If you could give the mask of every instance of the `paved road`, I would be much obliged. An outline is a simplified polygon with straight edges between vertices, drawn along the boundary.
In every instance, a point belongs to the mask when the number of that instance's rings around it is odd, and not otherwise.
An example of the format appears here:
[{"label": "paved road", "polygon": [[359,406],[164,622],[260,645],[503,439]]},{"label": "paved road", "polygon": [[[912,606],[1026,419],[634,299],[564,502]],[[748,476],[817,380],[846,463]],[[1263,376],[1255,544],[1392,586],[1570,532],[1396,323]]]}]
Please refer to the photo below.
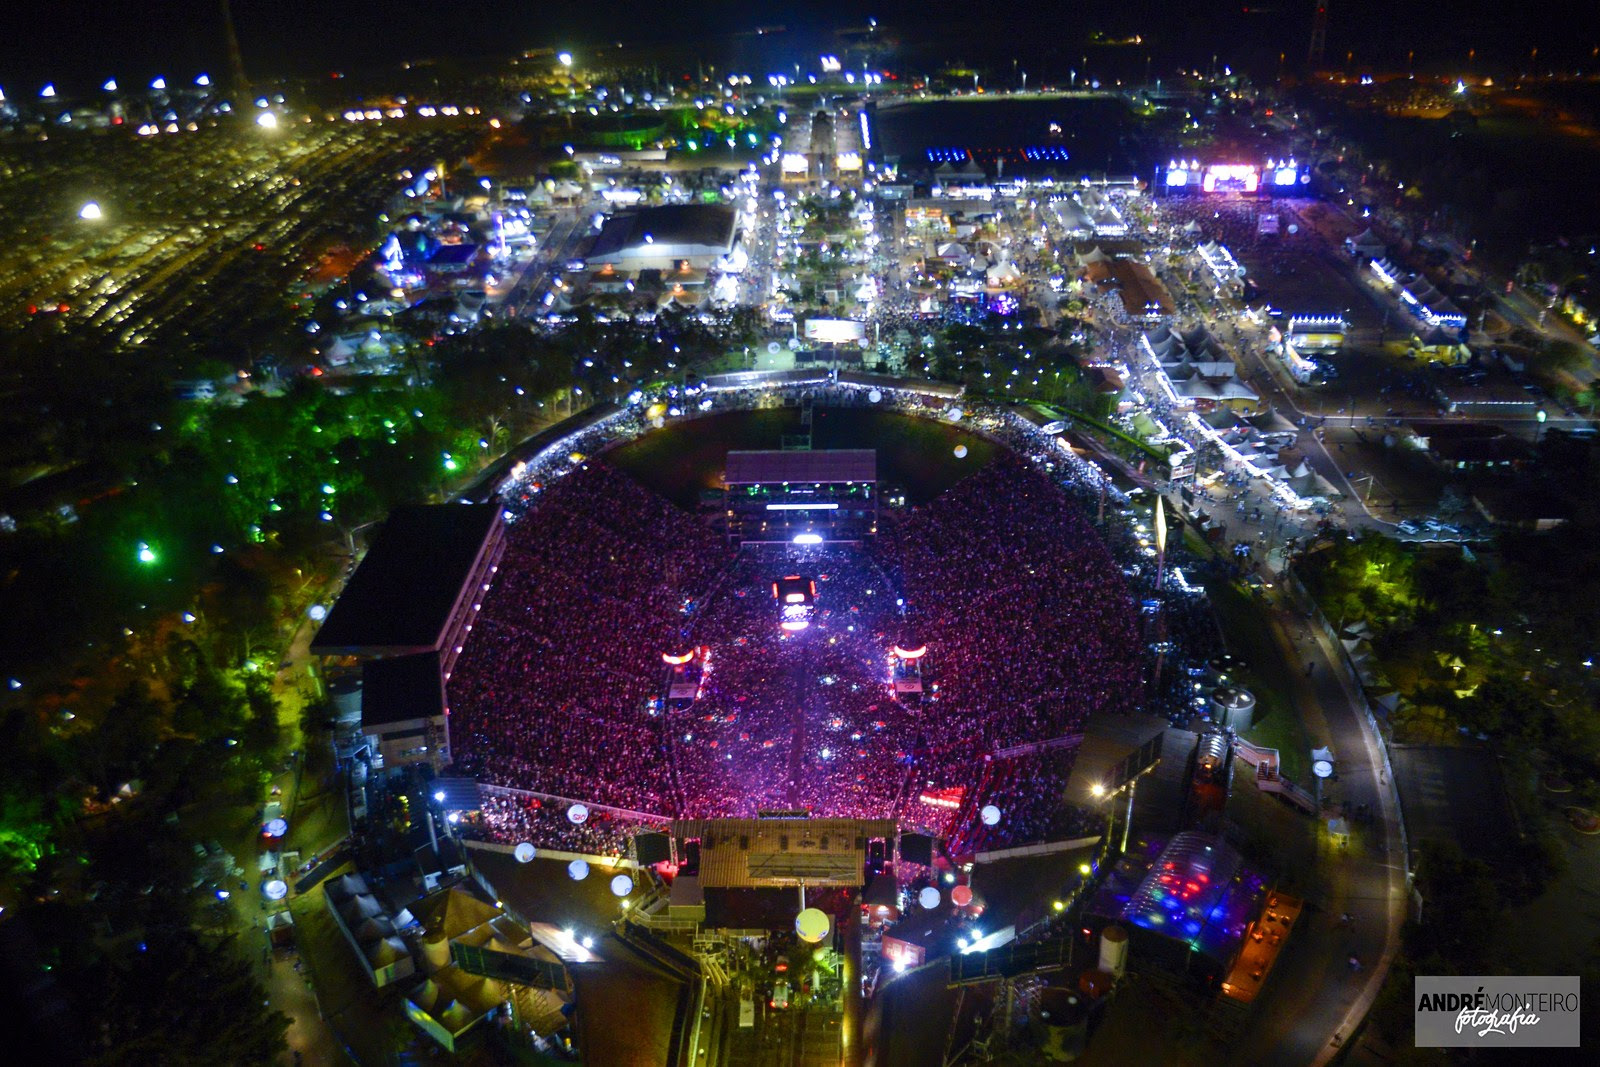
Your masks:
[{"label": "paved road", "polygon": [[[1341,670],[1334,642],[1283,600],[1274,598],[1265,607],[1283,654],[1291,662],[1312,664],[1310,676],[1300,674],[1296,699],[1311,745],[1327,745],[1334,752],[1337,777],[1325,786],[1324,801],[1336,815],[1339,801],[1371,808],[1370,822],[1355,821],[1348,846],[1336,847],[1322,826],[1319,830],[1319,872],[1325,887],[1310,899],[1311,908],[1298,935],[1304,939],[1282,958],[1271,985],[1272,1011],[1259,1013],[1237,1050],[1242,1063],[1326,1064],[1368,1012],[1398,948],[1407,888],[1398,810],[1379,744],[1360,705],[1357,692]],[[1348,965],[1352,955],[1362,963],[1358,971]],[[1345,912],[1353,917],[1349,924],[1340,921]]]}]

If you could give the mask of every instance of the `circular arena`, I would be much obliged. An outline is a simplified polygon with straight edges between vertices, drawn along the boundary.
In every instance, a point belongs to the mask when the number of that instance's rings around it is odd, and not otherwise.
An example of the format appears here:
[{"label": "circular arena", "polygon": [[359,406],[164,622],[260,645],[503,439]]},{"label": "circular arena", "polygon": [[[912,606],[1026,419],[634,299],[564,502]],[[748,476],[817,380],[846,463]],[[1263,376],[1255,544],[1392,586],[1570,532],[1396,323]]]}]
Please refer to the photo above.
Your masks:
[{"label": "circular arena", "polygon": [[[455,771],[479,778],[483,807],[473,832],[495,841],[616,854],[632,833],[678,818],[752,817],[770,811],[881,820],[945,838],[951,855],[1043,839],[1076,830],[1060,799],[1087,718],[1136,708],[1142,698],[1142,644],[1133,593],[1081,503],[1097,471],[1013,414],[925,410],[921,398],[817,389],[799,397],[770,392],[692,397],[700,417],[667,425],[638,404],[548,448],[500,489],[510,527],[503,559],[447,683]],[[778,472],[796,461],[775,450],[808,401],[813,463],[867,445],[879,464],[873,483],[834,484],[842,504],[823,500],[830,486],[777,484],[718,495],[731,446],[768,445]]]}]

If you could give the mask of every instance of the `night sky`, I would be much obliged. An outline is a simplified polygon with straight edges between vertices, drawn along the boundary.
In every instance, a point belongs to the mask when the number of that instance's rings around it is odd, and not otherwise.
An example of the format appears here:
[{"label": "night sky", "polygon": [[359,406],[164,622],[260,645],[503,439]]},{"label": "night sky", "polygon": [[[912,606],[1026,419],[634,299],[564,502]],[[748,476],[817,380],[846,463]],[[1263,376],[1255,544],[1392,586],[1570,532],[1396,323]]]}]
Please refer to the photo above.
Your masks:
[{"label": "night sky", "polygon": [[[1240,64],[1284,53],[1303,59],[1314,0],[1174,4],[1160,0],[1132,0],[1112,8],[1102,3],[995,0],[979,5],[941,0],[853,0],[824,6],[771,0],[672,3],[617,0],[605,6],[554,5],[536,0],[483,0],[466,6],[408,0],[235,0],[235,15],[247,65],[253,77],[380,65],[409,58],[502,54],[515,48],[602,42],[623,27],[622,40],[699,40],[714,48],[714,35],[765,24],[812,32],[863,21],[870,14],[908,41],[949,41],[948,48],[979,52],[1015,48],[1020,40],[1036,51],[1076,50],[1090,29],[1143,34],[1157,48],[1202,65],[1213,51]],[[107,76],[138,80],[159,72],[176,77],[225,68],[219,0],[14,0],[0,42],[0,85],[15,96],[52,77],[67,89],[96,85]],[[1540,43],[1542,58],[1586,59],[1600,40],[1600,18],[1565,19],[1562,6],[1540,5],[1540,20],[1509,17],[1505,4],[1482,0],[1441,4],[1333,0],[1328,47],[1330,60],[1351,48],[1375,61],[1380,48],[1402,64],[1406,49],[1416,49],[1420,64],[1431,55],[1463,57],[1470,46],[1483,58],[1526,56],[1529,43]]]}]

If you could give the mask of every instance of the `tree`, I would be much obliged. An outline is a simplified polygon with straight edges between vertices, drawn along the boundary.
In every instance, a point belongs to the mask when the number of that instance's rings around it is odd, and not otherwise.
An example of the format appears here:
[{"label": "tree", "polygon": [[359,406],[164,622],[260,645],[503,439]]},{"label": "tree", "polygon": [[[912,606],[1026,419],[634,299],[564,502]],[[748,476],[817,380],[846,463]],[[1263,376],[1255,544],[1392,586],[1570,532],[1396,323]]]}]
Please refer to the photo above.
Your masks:
[{"label": "tree", "polygon": [[1583,345],[1571,340],[1562,338],[1554,338],[1545,340],[1532,354],[1532,364],[1535,371],[1551,376],[1575,370],[1586,362],[1586,351]]},{"label": "tree", "polygon": [[289,1018],[265,1007],[266,994],[249,965],[235,955],[229,943],[210,945],[181,925],[146,934],[138,949],[125,960],[105,961],[85,973],[79,998],[91,1051],[85,1062],[96,1067],[207,1067],[222,1063],[271,1063],[283,1052]]}]

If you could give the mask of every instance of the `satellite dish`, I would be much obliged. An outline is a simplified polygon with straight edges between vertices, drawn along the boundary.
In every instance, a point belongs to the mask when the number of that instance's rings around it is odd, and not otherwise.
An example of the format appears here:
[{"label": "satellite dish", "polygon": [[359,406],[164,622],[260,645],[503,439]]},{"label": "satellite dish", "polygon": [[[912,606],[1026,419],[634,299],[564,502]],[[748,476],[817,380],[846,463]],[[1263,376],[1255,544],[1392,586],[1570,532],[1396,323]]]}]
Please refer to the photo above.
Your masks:
[{"label": "satellite dish", "polygon": [[781,351],[782,346],[778,341],[773,341],[768,344],[767,349],[769,353],[776,354]]},{"label": "satellite dish", "polygon": [[787,347],[792,351],[798,351],[801,346],[801,342],[796,338],[791,338],[787,343]]},{"label": "satellite dish", "polygon": [[528,842],[522,842],[516,845],[513,853],[516,860],[520,863],[527,863],[534,859],[537,853],[535,846]]},{"label": "satellite dish", "polygon": [[587,878],[590,869],[587,861],[579,859],[575,859],[568,864],[568,873],[570,878],[575,881],[581,881]]},{"label": "satellite dish", "polygon": [[263,895],[269,900],[276,901],[284,899],[287,895],[288,889],[286,882],[280,879],[274,879],[263,883],[262,888]]},{"label": "satellite dish", "polygon": [[611,879],[610,886],[611,892],[618,897],[626,897],[631,893],[634,887],[634,883],[631,877],[625,874],[618,874]]},{"label": "satellite dish", "polygon": [[586,822],[589,816],[589,810],[586,805],[580,804],[573,804],[567,811],[567,817],[572,824],[576,825],[580,825]]},{"label": "satellite dish", "polygon": [[973,895],[972,889],[967,885],[962,884],[957,886],[951,890],[950,896],[953,903],[959,907],[966,907],[971,903]]},{"label": "satellite dish", "polygon": [[956,458],[963,459],[968,455],[968,447],[964,445],[958,445],[954,448],[953,452]]},{"label": "satellite dish", "polygon": [[796,932],[801,940],[814,944],[823,940],[827,935],[831,926],[829,916],[818,908],[806,908],[798,914],[795,921]]},{"label": "satellite dish", "polygon": [[875,404],[880,403],[882,399],[882,395],[881,391],[874,389],[868,393],[869,402]]},{"label": "satellite dish", "polygon": [[940,892],[936,887],[928,886],[920,890],[918,897],[918,902],[923,908],[931,910],[939,906],[941,898]]},{"label": "satellite dish", "polygon": [[980,813],[981,822],[986,826],[995,826],[1000,822],[1001,816],[1001,812],[999,808],[992,804],[982,806]]}]

